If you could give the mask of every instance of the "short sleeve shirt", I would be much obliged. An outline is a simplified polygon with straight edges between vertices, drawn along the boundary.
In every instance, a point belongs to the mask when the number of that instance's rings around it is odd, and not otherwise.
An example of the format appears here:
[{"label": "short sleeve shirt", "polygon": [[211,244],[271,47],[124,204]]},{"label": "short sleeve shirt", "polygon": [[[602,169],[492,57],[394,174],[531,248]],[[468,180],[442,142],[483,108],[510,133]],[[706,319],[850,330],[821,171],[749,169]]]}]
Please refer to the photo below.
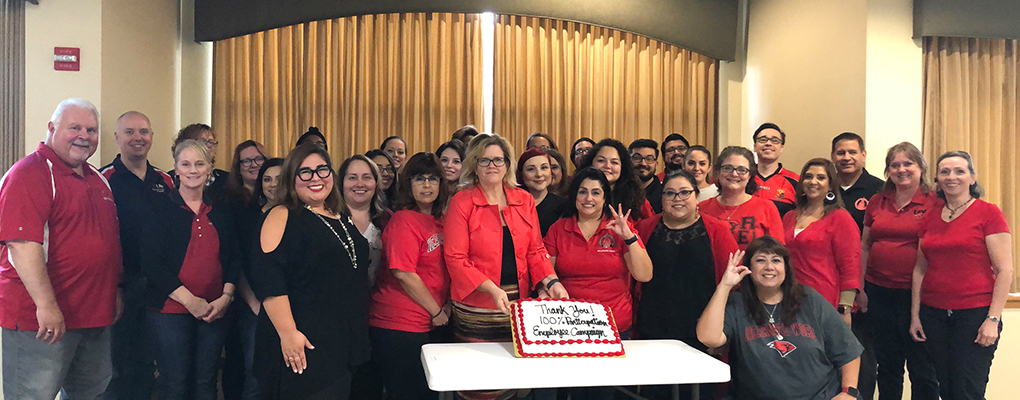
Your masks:
[{"label": "short sleeve shirt", "polygon": [[761,198],[772,201],[776,206],[780,216],[793,209],[796,208],[796,188],[800,178],[798,174],[784,168],[780,162],[778,170],[768,177],[763,176],[759,173],[756,173],[754,179],[758,186],[758,190],[754,195]]},{"label": "short sleeve shirt", "polygon": [[861,174],[853,185],[846,189],[839,188],[839,192],[841,196],[845,208],[853,218],[858,226],[859,231],[863,230],[865,214],[870,200],[874,195],[881,191],[884,184],[883,180],[872,175],[864,168]]},{"label": "short sleeve shirt", "polygon": [[[800,310],[793,324],[781,324],[782,302],[777,304],[773,314],[776,318],[776,324],[766,323],[759,325],[751,318],[741,293],[736,292],[730,293],[725,310],[723,331],[730,346],[730,356],[734,389],[738,399],[820,399],[829,400],[841,392],[840,368],[860,356],[863,348],[836,310],[812,288],[804,287],[804,295]],[[771,304],[765,310],[772,310]]]},{"label": "short sleeve shirt", "polygon": [[11,262],[7,241],[24,240],[43,244],[47,273],[68,330],[107,326],[113,323],[117,288],[121,272],[121,254],[117,213],[112,192],[105,178],[90,164],[82,164],[83,175],[79,175],[64,163],[48,145],[40,144],[36,151],[20,160],[9,170],[0,183],[0,241],[4,244],[0,250],[0,327],[17,330],[38,330],[35,305]]},{"label": "short sleeve shirt", "polygon": [[918,243],[922,226],[930,213],[937,213],[936,204],[937,200],[933,192],[925,194],[920,189],[902,209],[897,209],[894,192],[884,192],[876,194],[869,202],[865,216],[864,225],[870,228],[869,238],[871,242],[865,279],[869,282],[883,287],[895,289],[911,289],[912,275],[917,258]]}]

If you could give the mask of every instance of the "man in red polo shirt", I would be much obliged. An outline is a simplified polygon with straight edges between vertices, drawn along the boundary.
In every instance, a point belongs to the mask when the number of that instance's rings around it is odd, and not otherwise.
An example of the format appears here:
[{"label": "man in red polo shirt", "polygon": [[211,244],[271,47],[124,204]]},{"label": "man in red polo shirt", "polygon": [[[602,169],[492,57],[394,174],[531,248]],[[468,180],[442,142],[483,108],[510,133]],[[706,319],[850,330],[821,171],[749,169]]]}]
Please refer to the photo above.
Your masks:
[{"label": "man in red polo shirt", "polygon": [[759,188],[755,195],[772,201],[777,208],[781,217],[787,212],[796,207],[796,186],[799,181],[799,175],[783,167],[779,160],[785,145],[785,133],[774,123],[764,123],[753,133],[754,151],[757,157],[758,171],[754,178]]},{"label": "man in red polo shirt", "polygon": [[62,387],[72,399],[95,399],[103,394],[111,378],[110,343],[110,326],[116,318],[117,288],[121,272],[121,255],[117,217],[112,192],[105,179],[87,160],[98,149],[98,110],[84,99],[66,99],[58,105],[48,125],[46,140],[32,153],[17,162],[0,181],[0,324],[2,336],[3,395],[9,399],[53,399]]}]

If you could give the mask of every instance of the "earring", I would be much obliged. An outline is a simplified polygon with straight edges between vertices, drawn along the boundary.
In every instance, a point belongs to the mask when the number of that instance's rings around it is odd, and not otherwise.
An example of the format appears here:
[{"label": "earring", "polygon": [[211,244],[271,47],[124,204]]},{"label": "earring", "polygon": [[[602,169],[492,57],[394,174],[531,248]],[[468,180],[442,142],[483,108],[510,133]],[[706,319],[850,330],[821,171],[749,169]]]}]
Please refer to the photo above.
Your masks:
[{"label": "earring", "polygon": [[834,204],[836,199],[834,192],[830,191],[826,194],[824,203],[828,204]]}]

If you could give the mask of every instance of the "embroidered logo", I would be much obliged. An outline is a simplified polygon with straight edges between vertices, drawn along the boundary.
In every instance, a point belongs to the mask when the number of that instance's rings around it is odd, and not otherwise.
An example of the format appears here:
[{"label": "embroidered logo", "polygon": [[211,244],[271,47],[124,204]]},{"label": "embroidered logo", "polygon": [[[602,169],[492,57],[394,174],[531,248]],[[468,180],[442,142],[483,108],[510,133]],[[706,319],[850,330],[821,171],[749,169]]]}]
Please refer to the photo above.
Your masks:
[{"label": "embroidered logo", "polygon": [[435,250],[442,245],[443,239],[443,235],[438,233],[433,235],[427,240],[427,244],[428,248],[427,252],[431,252]]},{"label": "embroidered logo", "polygon": [[609,232],[601,236],[598,242],[600,248],[605,249],[609,249],[615,247],[615,238]]},{"label": "embroidered logo", "polygon": [[775,340],[768,343],[767,346],[774,349],[784,358],[789,354],[798,348],[790,342],[783,340]]},{"label": "embroidered logo", "polygon": [[862,197],[855,201],[855,207],[857,210],[864,211],[867,209],[868,203],[868,199]]},{"label": "embroidered logo", "polygon": [[164,193],[166,189],[164,184],[160,183],[157,183],[152,185],[151,189],[153,192],[160,193]]},{"label": "embroidered logo", "polygon": [[786,197],[786,193],[785,189],[777,189],[776,192],[776,198],[779,199],[785,199]]},{"label": "embroidered logo", "polygon": [[914,209],[913,212],[914,217],[919,219],[923,217],[926,213],[927,210],[925,209]]}]

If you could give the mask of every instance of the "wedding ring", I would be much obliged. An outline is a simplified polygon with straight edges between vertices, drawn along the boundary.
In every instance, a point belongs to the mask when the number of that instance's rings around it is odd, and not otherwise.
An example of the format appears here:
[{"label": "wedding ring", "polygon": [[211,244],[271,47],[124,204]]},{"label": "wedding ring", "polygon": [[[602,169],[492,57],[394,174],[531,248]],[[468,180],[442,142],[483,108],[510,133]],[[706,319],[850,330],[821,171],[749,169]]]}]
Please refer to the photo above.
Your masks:
[{"label": "wedding ring", "polygon": [[51,333],[55,332],[51,329],[46,331],[48,332],[46,333]]}]

